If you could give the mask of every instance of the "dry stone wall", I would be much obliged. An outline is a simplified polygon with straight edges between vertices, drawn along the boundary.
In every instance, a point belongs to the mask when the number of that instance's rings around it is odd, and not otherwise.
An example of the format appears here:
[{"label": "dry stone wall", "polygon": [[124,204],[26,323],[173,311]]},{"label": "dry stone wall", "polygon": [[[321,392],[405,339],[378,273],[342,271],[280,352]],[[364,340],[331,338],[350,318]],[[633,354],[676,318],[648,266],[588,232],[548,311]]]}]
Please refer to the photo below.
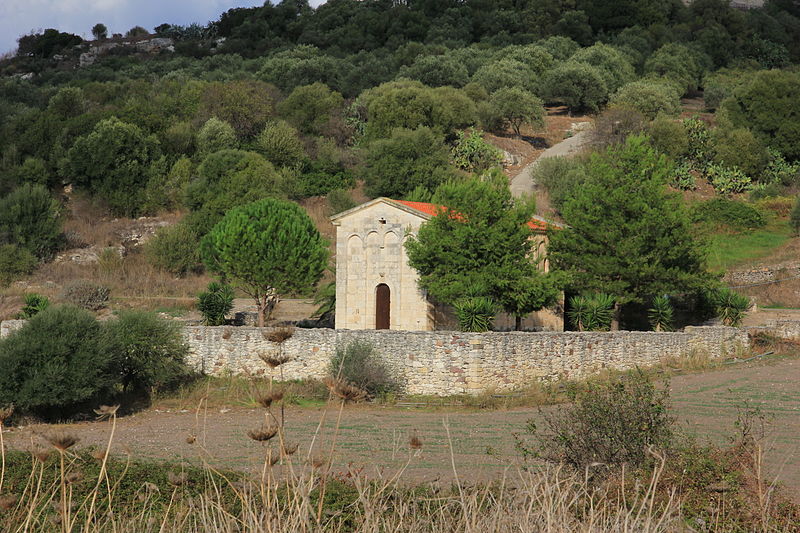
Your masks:
[{"label": "dry stone wall", "polygon": [[[657,364],[663,357],[684,355],[696,351],[704,351],[715,358],[749,348],[747,330],[722,326],[688,327],[682,332],[509,332],[467,333],[447,331],[426,331],[295,329],[292,336],[281,345],[267,339],[272,328],[186,326],[182,332],[190,351],[188,362],[194,369],[212,375],[236,374],[280,377],[282,370],[284,379],[323,378],[327,373],[328,364],[337,347],[360,341],[372,344],[408,394],[444,395],[514,390],[537,380],[584,377],[603,369],[626,369]],[[25,321],[5,321],[0,324],[0,336],[7,336],[23,325]],[[290,360],[276,369],[271,369],[262,361],[261,356],[283,356]]]}]

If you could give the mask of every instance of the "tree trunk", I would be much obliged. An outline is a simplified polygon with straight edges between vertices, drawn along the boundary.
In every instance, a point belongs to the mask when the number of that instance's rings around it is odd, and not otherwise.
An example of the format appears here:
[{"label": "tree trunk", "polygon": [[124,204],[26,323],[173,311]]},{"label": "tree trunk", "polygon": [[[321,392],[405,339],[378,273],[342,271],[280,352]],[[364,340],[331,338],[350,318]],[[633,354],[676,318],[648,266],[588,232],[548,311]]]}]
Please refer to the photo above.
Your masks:
[{"label": "tree trunk", "polygon": [[619,331],[620,325],[620,317],[621,307],[619,303],[615,302],[614,304],[612,318],[611,327],[611,331]]},{"label": "tree trunk", "polygon": [[278,297],[274,289],[271,289],[262,296],[256,300],[258,311],[258,327],[265,327],[267,321],[270,317],[273,310],[278,301]]},{"label": "tree trunk", "polygon": [[515,316],[515,331],[521,331],[522,329],[522,317],[520,316]]}]

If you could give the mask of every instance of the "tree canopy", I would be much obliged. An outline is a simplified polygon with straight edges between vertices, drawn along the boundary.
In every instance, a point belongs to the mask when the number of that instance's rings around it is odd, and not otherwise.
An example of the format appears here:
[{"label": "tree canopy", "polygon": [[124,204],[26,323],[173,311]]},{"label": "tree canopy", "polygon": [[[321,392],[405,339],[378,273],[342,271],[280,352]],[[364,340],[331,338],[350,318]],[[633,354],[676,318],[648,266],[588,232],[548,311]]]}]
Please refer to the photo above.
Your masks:
[{"label": "tree canopy", "polygon": [[665,190],[671,167],[668,161],[649,146],[643,136],[630,136],[623,145],[609,147],[604,154],[594,154],[586,167],[586,179],[580,189],[563,204],[562,213],[568,228],[551,234],[549,256],[554,265],[570,274],[572,289],[581,292],[600,292],[612,295],[619,306],[632,302],[644,303],[653,296],[686,292],[704,288],[712,279],[706,271],[701,244],[693,236],[688,215],[679,197]]},{"label": "tree canopy", "polygon": [[436,190],[432,201],[442,206],[440,213],[421,226],[417,235],[407,240],[406,247],[410,264],[420,275],[419,285],[435,300],[451,305],[468,296],[488,296],[505,311],[519,318],[555,302],[559,294],[559,276],[544,274],[535,262],[536,253],[532,230],[528,225],[535,207],[532,201],[514,202],[502,173],[485,178],[444,184]]}]

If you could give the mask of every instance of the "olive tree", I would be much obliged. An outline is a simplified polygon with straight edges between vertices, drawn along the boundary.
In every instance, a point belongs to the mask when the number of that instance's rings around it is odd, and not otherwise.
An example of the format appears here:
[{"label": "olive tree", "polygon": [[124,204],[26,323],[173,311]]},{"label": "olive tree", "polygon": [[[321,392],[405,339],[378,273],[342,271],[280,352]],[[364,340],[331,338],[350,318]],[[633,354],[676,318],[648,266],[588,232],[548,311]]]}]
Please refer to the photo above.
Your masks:
[{"label": "olive tree", "polygon": [[500,119],[502,123],[510,125],[516,136],[520,137],[520,128],[524,123],[533,127],[539,127],[543,126],[544,109],[541,100],[531,93],[517,87],[501,88],[490,96],[490,105],[494,114]]},{"label": "olive tree", "polygon": [[268,198],[230,210],[201,242],[201,254],[207,267],[235,287],[240,289],[256,301],[258,312],[258,326],[264,326],[281,294],[300,294],[309,292],[320,279],[327,265],[329,253],[326,243],[307,214],[296,203]]}]

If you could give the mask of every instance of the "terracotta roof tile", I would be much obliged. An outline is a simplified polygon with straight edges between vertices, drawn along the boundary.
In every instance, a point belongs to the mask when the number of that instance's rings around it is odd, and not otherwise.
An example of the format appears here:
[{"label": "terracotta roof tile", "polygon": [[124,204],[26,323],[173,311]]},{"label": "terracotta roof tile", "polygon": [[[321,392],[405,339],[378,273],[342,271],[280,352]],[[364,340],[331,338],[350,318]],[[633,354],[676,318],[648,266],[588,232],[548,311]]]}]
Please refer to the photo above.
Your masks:
[{"label": "terracotta roof tile", "polygon": [[[417,202],[401,200],[392,200],[393,202],[404,205],[429,216],[436,216],[441,210],[445,209],[445,206],[423,202]],[[549,222],[539,217],[534,217],[528,222],[528,226],[535,231],[546,231],[551,226],[558,229],[561,226]]]}]

